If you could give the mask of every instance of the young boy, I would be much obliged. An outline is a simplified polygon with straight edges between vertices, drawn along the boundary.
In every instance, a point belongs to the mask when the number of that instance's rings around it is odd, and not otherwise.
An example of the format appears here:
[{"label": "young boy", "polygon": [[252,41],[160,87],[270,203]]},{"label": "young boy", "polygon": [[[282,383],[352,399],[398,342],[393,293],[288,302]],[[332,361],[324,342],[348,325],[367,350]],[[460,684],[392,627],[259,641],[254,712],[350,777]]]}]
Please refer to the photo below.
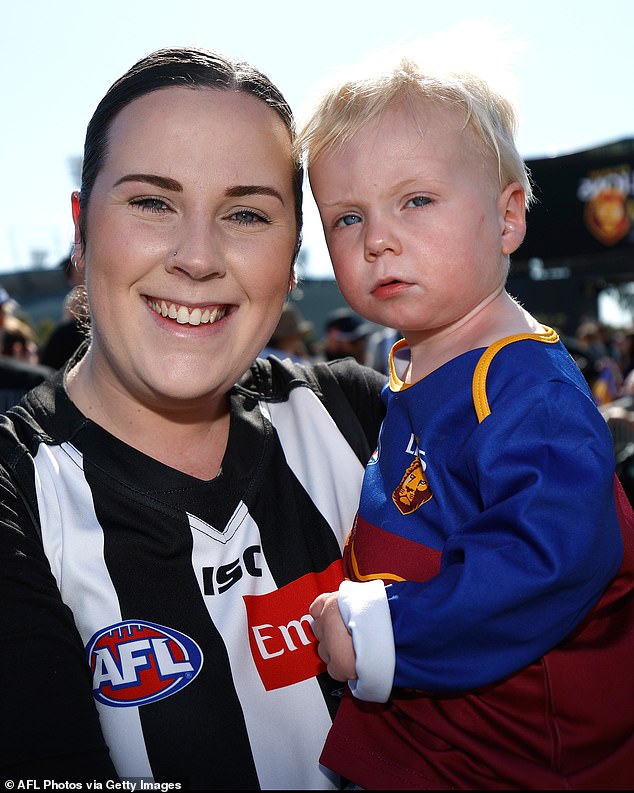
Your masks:
[{"label": "young boy", "polygon": [[514,143],[515,115],[509,103],[472,75],[429,77],[405,60],[389,75],[343,85],[327,94],[300,135],[337,280],[351,308],[370,321],[401,329],[404,337],[392,350],[385,399],[388,407],[377,449],[367,467],[359,510],[345,550],[345,578],[338,592],[322,594],[310,607],[320,654],[333,678],[349,682],[321,761],[358,786],[375,789],[534,789],[631,787],[634,783],[634,533],[632,512],[615,477],[612,438],[576,365],[554,332],[526,312],[505,290],[510,256],[522,242],[532,185]]}]

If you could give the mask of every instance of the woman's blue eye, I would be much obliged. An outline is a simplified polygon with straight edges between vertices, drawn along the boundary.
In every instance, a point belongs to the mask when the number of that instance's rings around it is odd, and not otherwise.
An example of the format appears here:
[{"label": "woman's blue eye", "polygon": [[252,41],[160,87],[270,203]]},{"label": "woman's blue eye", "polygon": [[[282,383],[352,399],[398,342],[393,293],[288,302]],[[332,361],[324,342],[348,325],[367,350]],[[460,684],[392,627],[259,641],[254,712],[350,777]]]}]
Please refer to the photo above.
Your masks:
[{"label": "woman's blue eye", "polygon": [[362,222],[360,216],[352,214],[347,214],[338,219],[335,225],[340,227],[343,226],[348,226],[356,224]]},{"label": "woman's blue eye", "polygon": [[162,199],[153,197],[145,197],[132,200],[129,204],[139,207],[140,209],[154,213],[161,213],[167,210],[167,204]]},{"label": "woman's blue eye", "polygon": [[423,196],[416,196],[407,202],[406,206],[412,205],[418,207],[424,206],[430,203],[431,199],[427,197]]},{"label": "woman's blue eye", "polygon": [[266,223],[269,221],[262,215],[250,210],[241,210],[232,214],[231,217],[241,225],[251,225],[259,223]]}]

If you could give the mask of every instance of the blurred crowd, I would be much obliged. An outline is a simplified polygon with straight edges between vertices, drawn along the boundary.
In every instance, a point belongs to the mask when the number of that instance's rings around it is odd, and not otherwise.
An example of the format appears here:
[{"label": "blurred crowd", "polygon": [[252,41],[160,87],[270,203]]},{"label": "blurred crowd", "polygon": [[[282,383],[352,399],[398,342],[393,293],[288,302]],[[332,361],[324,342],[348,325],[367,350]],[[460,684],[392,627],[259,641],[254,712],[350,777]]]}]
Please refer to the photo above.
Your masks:
[{"label": "blurred crowd", "polygon": [[351,310],[347,308],[338,308],[325,317],[321,335],[312,322],[305,320],[294,303],[288,303],[284,308],[276,329],[268,344],[261,353],[262,358],[272,354],[282,358],[288,357],[297,362],[312,362],[320,360],[333,360],[350,356],[360,363],[372,366],[380,371],[387,372],[387,359],[389,348],[381,351],[377,356],[376,361],[372,361],[373,337],[378,336],[376,326],[363,320]]},{"label": "blurred crowd", "polygon": [[634,505],[634,328],[612,330],[593,320],[588,320],[580,323],[573,338],[561,337],[586,378],[599,409],[605,418],[613,440],[617,473],[630,500]]},{"label": "blurred crowd", "polygon": [[20,317],[18,304],[14,301],[2,286],[0,286],[0,411],[4,411],[19,400],[23,393],[42,382],[53,370],[40,364],[40,352],[35,331],[26,319]]},{"label": "blurred crowd", "polygon": [[[300,363],[351,356],[358,361],[387,374],[389,353],[393,344],[401,338],[399,331],[391,328],[381,328],[365,321],[348,308],[338,308],[324,318],[323,329],[315,328],[313,323],[305,320],[295,304],[290,303],[285,306],[279,323],[269,343],[262,352],[263,356],[273,354],[283,358],[288,357]],[[601,408],[610,405],[628,403],[634,396],[634,328],[615,330],[592,319],[583,319],[573,336],[560,333],[562,341],[585,376],[596,403]]]}]

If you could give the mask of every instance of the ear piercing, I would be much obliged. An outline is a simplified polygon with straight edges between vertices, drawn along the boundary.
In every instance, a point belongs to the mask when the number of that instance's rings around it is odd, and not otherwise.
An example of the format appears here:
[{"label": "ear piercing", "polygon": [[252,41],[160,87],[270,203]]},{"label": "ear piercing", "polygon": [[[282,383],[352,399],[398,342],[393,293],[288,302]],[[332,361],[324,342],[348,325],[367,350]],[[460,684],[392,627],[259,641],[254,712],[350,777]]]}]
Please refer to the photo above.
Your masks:
[{"label": "ear piercing", "polygon": [[76,244],[77,243],[73,244],[73,248],[72,252],[70,256],[70,262],[71,264],[78,273],[80,272],[80,266],[77,260],[76,255]]}]

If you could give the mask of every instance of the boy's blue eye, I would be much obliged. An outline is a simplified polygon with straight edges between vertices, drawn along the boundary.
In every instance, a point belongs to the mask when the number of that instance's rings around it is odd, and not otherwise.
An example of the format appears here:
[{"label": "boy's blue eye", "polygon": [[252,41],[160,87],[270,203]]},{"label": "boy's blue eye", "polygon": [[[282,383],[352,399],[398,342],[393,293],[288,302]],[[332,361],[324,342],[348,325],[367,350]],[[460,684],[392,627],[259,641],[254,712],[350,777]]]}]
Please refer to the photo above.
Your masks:
[{"label": "boy's blue eye", "polygon": [[427,197],[423,196],[416,196],[407,202],[406,206],[410,206],[412,205],[418,207],[424,206],[430,203],[431,199]]},{"label": "boy's blue eye", "polygon": [[339,227],[344,226],[349,226],[361,222],[361,218],[357,215],[351,214],[346,215],[338,219],[335,225]]}]

